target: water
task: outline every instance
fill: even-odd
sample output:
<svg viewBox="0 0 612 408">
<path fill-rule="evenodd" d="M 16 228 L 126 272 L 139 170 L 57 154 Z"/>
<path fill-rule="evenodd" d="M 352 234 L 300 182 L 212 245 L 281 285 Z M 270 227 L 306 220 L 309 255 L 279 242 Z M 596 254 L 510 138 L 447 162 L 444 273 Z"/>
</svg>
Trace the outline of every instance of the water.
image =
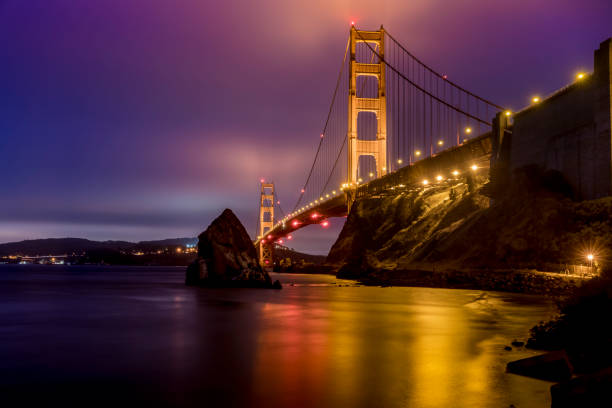
<svg viewBox="0 0 612 408">
<path fill-rule="evenodd" d="M 504 373 L 507 361 L 534 354 L 529 351 L 503 351 L 503 347 L 515 338 L 524 338 L 531 326 L 555 312 L 551 302 L 537 297 L 469 290 L 363 287 L 325 275 L 274 275 L 285 284 L 282 291 L 255 289 L 206 289 L 183 286 L 184 268 L 118 267 L 20 266 L 0 265 L 0 393 L 4 401 L 15 400 L 21 405 L 105 406 L 129 403 L 148 406 L 249 407 L 465 407 L 550 407 L 549 383 Z"/>
</svg>

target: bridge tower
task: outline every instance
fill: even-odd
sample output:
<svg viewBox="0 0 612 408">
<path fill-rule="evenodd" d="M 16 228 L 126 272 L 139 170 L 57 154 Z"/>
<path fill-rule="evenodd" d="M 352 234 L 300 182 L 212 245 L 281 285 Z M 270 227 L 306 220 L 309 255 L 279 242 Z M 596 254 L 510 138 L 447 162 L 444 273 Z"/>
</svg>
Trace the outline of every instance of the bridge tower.
<svg viewBox="0 0 612 408">
<path fill-rule="evenodd" d="M 262 267 L 271 267 L 273 264 L 273 242 L 269 242 L 266 236 L 267 232 L 271 230 L 274 226 L 274 183 L 267 183 L 263 180 L 261 184 L 260 215 L 259 226 L 260 224 L 259 235 L 260 240 L 259 249 L 259 260 Z"/>
<path fill-rule="evenodd" d="M 382 27 L 377 31 L 367 31 L 357 30 L 353 25 L 350 32 L 350 52 L 348 116 L 348 167 L 347 182 L 355 184 L 357 180 L 357 174 L 359 157 L 365 155 L 373 156 L 376 164 L 376 177 L 381 177 L 387 173 L 386 155 L 387 151 L 386 136 L 387 136 L 386 121 L 385 67 L 383 62 L 384 54 L 384 41 L 385 33 Z M 377 119 L 377 131 L 376 140 L 360 140 L 357 131 L 358 116 L 360 112 L 373 112 Z M 378 94 L 376 98 L 367 98 L 357 95 L 357 79 L 361 76 L 372 76 L 378 79 Z M 380 61 L 375 55 L 373 61 L 379 61 L 375 63 L 357 62 L 356 57 L 356 49 L 357 43 L 370 43 L 380 56 Z"/>
</svg>

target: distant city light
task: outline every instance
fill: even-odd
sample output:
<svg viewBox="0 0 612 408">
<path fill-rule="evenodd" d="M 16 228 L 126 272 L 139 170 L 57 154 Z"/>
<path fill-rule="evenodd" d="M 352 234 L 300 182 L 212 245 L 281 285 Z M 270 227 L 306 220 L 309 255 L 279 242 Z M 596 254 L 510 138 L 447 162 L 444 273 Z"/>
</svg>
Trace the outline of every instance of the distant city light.
<svg viewBox="0 0 612 408">
<path fill-rule="evenodd" d="M 321 222 L 321 226 L 324 227 L 324 228 L 329 226 L 329 221 L 325 220 L 326 221 Z"/>
<path fill-rule="evenodd" d="M 465 133 L 468 134 L 470 134 L 472 131 L 471 127 L 466 127 L 465 129 Z"/>
<path fill-rule="evenodd" d="M 587 259 L 590 261 L 592 261 L 594 259 L 594 255 L 590 253 L 587 255 Z"/>
<path fill-rule="evenodd" d="M 382 170 L 385 171 L 388 169 L 385 167 L 383 167 Z"/>
<path fill-rule="evenodd" d="M 535 95 L 532 99 L 533 104 L 534 103 L 536 103 L 540 102 L 540 97 L 536 96 Z"/>
<path fill-rule="evenodd" d="M 459 172 L 456 170 L 455 169 L 452 173 L 454 177 L 455 176 L 459 175 Z"/>
<path fill-rule="evenodd" d="M 369 175 L 370 178 L 371 176 L 371 179 L 374 175 L 374 173 L 370 172 Z"/>
<path fill-rule="evenodd" d="M 436 143 L 440 146 L 441 146 L 445 143 L 441 140 L 440 140 Z"/>
<path fill-rule="evenodd" d="M 444 178 L 440 175 L 438 175 L 436 178 L 437 181 L 440 181 Z"/>
<path fill-rule="evenodd" d="M 427 179 L 426 179 L 422 181 L 423 186 L 424 185 L 428 185 L 428 183 L 429 183 Z"/>
<path fill-rule="evenodd" d="M 511 111 L 509 110 L 507 110 L 504 112 L 505 116 L 509 116 L 511 115 Z"/>
<path fill-rule="evenodd" d="M 397 162 L 398 164 L 402 164 L 403 160 L 402 162 L 402 159 L 398 159 Z"/>
<path fill-rule="evenodd" d="M 471 168 L 474 172 L 475 171 L 478 169 L 478 166 L 474 164 L 474 165 L 471 166 Z"/>
<path fill-rule="evenodd" d="M 576 77 L 577 80 L 581 80 L 585 78 L 586 74 L 582 72 L 581 72 L 577 74 Z"/>
<path fill-rule="evenodd" d="M 421 151 L 420 150 L 416 150 L 415 152 L 415 156 L 417 156 L 417 157 L 421 155 Z"/>
</svg>

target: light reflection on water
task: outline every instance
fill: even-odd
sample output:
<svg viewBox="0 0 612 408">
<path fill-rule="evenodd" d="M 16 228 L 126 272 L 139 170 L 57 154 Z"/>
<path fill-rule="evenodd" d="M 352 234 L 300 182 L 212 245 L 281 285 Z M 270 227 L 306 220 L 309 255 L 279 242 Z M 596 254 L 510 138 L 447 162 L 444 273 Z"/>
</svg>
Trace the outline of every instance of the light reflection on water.
<svg viewBox="0 0 612 408">
<path fill-rule="evenodd" d="M 44 393 L 46 401 L 57 399 L 69 404 L 117 401 L 177 406 L 358 407 L 509 407 L 542 407 L 550 405 L 549 388 L 551 384 L 503 373 L 507 361 L 533 354 L 528 351 L 505 352 L 502 347 L 515 338 L 524 338 L 529 328 L 555 311 L 551 302 L 534 297 L 466 290 L 358 287 L 347 281 L 339 288 L 333 276 L 278 275 L 285 284 L 283 291 L 248 289 L 205 289 L 184 287 L 182 270 L 174 268 L 26 267 L 4 266 L 0 268 L 0 369 L 1 391 L 16 394 L 37 385 Z"/>
</svg>

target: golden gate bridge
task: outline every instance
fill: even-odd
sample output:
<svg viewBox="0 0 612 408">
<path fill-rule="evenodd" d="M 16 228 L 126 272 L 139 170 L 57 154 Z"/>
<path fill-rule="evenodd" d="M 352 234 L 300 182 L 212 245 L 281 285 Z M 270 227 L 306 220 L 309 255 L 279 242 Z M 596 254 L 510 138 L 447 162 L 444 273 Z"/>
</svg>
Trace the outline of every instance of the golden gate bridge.
<svg viewBox="0 0 612 408">
<path fill-rule="evenodd" d="M 328 225 L 327 217 L 346 217 L 355 198 L 377 194 L 397 194 L 409 189 L 430 187 L 436 184 L 458 182 L 474 171 L 487 171 L 492 150 L 491 129 L 496 117 L 497 127 L 506 128 L 510 113 L 500 106 L 467 90 L 450 80 L 446 74 L 438 72 L 412 54 L 382 26 L 376 31 L 359 30 L 352 24 L 329 108 L 319 137 L 316 153 L 303 185 L 296 189 L 297 199 L 290 212 L 284 214 L 272 183 L 261 180 L 259 214 L 256 245 L 259 249 L 260 262 L 265 266 L 273 263 L 273 249 L 294 231 L 312 224 Z"/>
</svg>

